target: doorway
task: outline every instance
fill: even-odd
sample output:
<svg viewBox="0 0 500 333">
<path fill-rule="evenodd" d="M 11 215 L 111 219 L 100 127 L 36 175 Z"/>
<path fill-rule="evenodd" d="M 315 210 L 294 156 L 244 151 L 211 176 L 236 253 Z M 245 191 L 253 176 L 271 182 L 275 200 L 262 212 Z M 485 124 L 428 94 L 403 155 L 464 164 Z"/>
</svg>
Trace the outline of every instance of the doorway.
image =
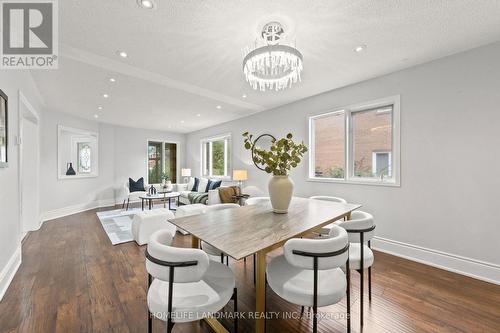
<svg viewBox="0 0 500 333">
<path fill-rule="evenodd" d="M 19 146 L 19 177 L 20 199 L 20 215 L 22 238 L 30 231 L 39 229 L 40 225 L 39 198 L 39 120 L 38 113 L 20 91 L 19 94 L 19 131 L 20 135 Z"/>
</svg>

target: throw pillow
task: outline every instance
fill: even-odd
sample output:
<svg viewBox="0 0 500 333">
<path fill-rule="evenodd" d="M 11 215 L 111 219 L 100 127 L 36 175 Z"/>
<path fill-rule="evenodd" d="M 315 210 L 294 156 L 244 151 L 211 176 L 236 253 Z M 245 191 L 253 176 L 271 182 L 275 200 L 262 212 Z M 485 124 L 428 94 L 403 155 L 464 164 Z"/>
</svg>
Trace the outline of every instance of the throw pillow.
<svg viewBox="0 0 500 333">
<path fill-rule="evenodd" d="M 221 186 L 222 180 L 209 180 L 207 185 L 205 193 L 206 192 L 210 191 L 208 190 L 213 190 L 219 188 Z"/>
<path fill-rule="evenodd" d="M 132 180 L 134 179 L 129 178 L 129 190 L 130 192 L 145 191 L 144 185 L 144 181 L 143 176 L 136 181 Z"/>
<path fill-rule="evenodd" d="M 221 203 L 236 203 L 239 201 L 237 200 L 232 197 L 239 194 L 239 187 L 237 186 L 232 186 L 230 187 L 220 187 L 218 188 L 219 194 L 221 201 Z"/>
<path fill-rule="evenodd" d="M 206 178 L 200 178 L 199 184 L 198 187 L 198 192 L 206 192 L 207 187 L 208 183 L 208 179 Z"/>
<path fill-rule="evenodd" d="M 191 189 L 192 192 L 198 192 L 198 186 L 199 188 L 200 179 L 196 177 L 194 179 L 194 184 L 192 188 Z"/>
<path fill-rule="evenodd" d="M 190 191 L 192 190 L 195 184 L 195 177 L 189 177 L 189 180 L 187 186 L 187 190 Z"/>
</svg>

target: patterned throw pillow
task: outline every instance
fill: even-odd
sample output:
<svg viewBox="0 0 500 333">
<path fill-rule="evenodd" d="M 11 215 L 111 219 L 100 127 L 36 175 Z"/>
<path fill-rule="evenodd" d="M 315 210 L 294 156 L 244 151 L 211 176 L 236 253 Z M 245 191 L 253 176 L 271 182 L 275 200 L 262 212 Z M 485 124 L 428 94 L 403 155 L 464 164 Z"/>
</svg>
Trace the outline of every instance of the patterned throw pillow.
<svg viewBox="0 0 500 333">
<path fill-rule="evenodd" d="M 219 188 L 221 186 L 222 180 L 209 180 L 206 188 L 205 192 L 209 192 L 207 191 L 212 190 Z"/>
</svg>

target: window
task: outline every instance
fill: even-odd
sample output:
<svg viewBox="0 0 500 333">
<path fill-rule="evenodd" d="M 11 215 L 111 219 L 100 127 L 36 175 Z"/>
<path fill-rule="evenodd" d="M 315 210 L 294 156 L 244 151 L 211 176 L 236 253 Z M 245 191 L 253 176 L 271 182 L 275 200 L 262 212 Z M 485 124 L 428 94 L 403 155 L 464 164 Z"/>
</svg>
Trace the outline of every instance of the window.
<svg viewBox="0 0 500 333">
<path fill-rule="evenodd" d="M 177 146 L 175 143 L 171 143 L 154 141 L 148 141 L 148 184 L 157 184 L 162 183 L 163 177 L 175 183 L 176 182 L 177 158 Z"/>
<path fill-rule="evenodd" d="M 309 180 L 350 182 L 375 184 L 379 183 L 399 185 L 399 96 L 347 107 L 337 111 L 310 117 L 310 144 L 311 150 L 309 163 L 310 171 Z"/>
<path fill-rule="evenodd" d="M 223 135 L 218 137 L 203 139 L 201 142 L 201 160 L 202 164 L 201 168 L 203 176 L 210 177 L 220 177 L 222 178 L 230 176 L 230 149 L 231 135 Z"/>
<path fill-rule="evenodd" d="M 91 148 L 90 143 L 86 142 L 79 142 L 78 144 L 77 142 L 78 160 L 77 158 L 78 164 L 78 172 L 81 173 L 91 173 L 92 168 L 91 167 Z"/>
</svg>

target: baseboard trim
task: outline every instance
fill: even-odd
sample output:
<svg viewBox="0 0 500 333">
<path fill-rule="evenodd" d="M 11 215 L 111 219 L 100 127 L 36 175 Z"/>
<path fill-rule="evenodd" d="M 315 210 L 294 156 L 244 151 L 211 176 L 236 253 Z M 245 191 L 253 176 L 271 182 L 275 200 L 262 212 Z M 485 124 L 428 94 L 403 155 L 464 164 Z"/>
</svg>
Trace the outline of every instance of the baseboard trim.
<svg viewBox="0 0 500 333">
<path fill-rule="evenodd" d="M 16 273 L 21 264 L 22 259 L 21 250 L 21 246 L 20 244 L 5 266 L 0 273 L 0 301 L 1 301 Z"/>
<path fill-rule="evenodd" d="M 97 208 L 113 206 L 115 205 L 115 199 L 107 199 L 105 200 L 101 200 L 69 206 L 49 211 L 42 213 L 40 219 L 42 224 L 43 222 L 55 219 L 74 214 Z"/>
<path fill-rule="evenodd" d="M 495 264 L 431 249 L 388 239 L 380 237 L 374 237 L 372 241 L 372 248 L 376 250 L 417 262 L 463 275 L 491 283 L 500 285 L 500 265 Z"/>
</svg>

